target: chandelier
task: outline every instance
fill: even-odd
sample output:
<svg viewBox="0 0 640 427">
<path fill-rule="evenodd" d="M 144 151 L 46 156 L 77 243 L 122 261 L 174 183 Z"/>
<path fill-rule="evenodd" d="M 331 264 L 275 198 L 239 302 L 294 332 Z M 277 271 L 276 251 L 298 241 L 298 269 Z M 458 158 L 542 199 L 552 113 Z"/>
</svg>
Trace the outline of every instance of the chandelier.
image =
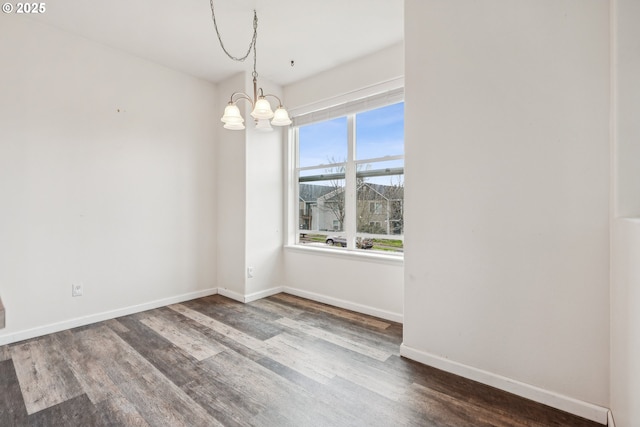
<svg viewBox="0 0 640 427">
<path fill-rule="evenodd" d="M 223 117 L 220 119 L 224 124 L 224 129 L 237 130 L 241 130 L 245 129 L 244 120 L 240 113 L 237 103 L 242 100 L 248 101 L 252 107 L 251 115 L 256 123 L 256 129 L 263 131 L 270 131 L 274 129 L 270 125 L 279 126 L 286 126 L 292 123 L 287 111 L 283 106 L 280 98 L 272 94 L 264 94 L 262 88 L 258 88 L 257 80 L 258 74 L 256 68 L 257 57 L 256 48 L 258 20 L 256 10 L 254 10 L 253 25 L 253 35 L 247 51 L 245 55 L 241 57 L 235 57 L 228 52 L 222 40 L 217 24 L 213 2 L 213 0 L 210 1 L 212 17 L 218 40 L 222 49 L 229 58 L 235 61 L 242 62 L 246 60 L 253 50 L 253 98 L 244 92 L 234 92 L 225 108 Z M 277 110 L 273 111 L 270 103 L 267 99 L 268 97 L 275 98 L 278 103 Z"/>
</svg>

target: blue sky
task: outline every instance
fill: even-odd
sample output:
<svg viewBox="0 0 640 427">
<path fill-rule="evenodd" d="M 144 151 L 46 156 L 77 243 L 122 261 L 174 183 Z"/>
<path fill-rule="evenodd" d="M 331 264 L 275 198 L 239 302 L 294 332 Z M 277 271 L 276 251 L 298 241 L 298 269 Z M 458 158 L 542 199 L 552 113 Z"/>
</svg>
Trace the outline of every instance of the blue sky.
<svg viewBox="0 0 640 427">
<path fill-rule="evenodd" d="M 404 102 L 361 113 L 356 115 L 356 160 L 404 154 Z M 300 127 L 300 166 L 304 167 L 345 161 L 347 156 L 347 121 L 345 117 Z"/>
</svg>

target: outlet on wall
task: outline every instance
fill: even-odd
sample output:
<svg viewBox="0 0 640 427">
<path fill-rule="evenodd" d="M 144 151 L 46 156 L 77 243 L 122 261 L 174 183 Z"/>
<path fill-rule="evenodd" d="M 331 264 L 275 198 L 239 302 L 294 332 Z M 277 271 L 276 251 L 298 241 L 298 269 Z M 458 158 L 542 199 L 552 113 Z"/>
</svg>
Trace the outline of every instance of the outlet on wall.
<svg viewBox="0 0 640 427">
<path fill-rule="evenodd" d="M 254 276 L 254 268 L 252 267 L 248 267 L 247 270 L 247 278 L 253 278 Z"/>
<path fill-rule="evenodd" d="M 81 284 L 72 284 L 72 297 L 76 297 L 84 295 L 83 294 L 83 285 Z"/>
</svg>

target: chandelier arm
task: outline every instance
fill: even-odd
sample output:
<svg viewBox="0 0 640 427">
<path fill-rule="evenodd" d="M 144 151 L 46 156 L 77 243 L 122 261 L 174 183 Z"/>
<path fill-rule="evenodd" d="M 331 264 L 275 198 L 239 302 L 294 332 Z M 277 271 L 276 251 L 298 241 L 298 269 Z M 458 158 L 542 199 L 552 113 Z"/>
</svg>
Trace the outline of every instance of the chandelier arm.
<svg viewBox="0 0 640 427">
<path fill-rule="evenodd" d="M 230 102 L 235 103 L 242 99 L 246 100 L 250 102 L 253 107 L 255 101 L 251 99 L 250 96 L 243 92 L 235 92 L 231 95 Z M 234 101 L 234 96 L 235 96 L 238 95 L 238 96 Z"/>
<path fill-rule="evenodd" d="M 231 59 L 236 61 L 241 62 L 245 61 L 248 57 L 253 49 L 254 53 L 254 73 L 257 77 L 256 68 L 256 57 L 255 46 L 257 38 L 257 32 L 258 20 L 256 10 L 254 10 L 253 27 L 254 30 L 251 42 L 245 55 L 241 57 L 236 57 L 229 53 L 224 44 L 220 33 L 218 28 L 215 14 L 215 10 L 213 0 L 210 0 L 211 11 L 212 13 L 212 18 L 217 36 L 221 47 L 227 56 Z"/>
<path fill-rule="evenodd" d="M 273 94 L 265 94 L 261 96 L 265 97 L 273 97 L 277 99 L 279 104 L 279 107 L 282 107 L 283 105 L 281 99 L 277 96 Z"/>
</svg>

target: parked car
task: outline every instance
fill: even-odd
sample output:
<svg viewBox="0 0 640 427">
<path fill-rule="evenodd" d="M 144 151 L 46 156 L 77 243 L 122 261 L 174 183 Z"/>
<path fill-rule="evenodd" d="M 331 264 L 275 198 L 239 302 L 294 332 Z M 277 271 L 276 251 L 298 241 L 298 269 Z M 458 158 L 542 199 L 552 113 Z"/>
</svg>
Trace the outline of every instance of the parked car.
<svg viewBox="0 0 640 427">
<path fill-rule="evenodd" d="M 346 238 L 341 236 L 328 236 L 326 240 L 326 244 L 331 245 L 340 245 L 342 248 L 347 246 Z M 373 246 L 373 241 L 370 239 L 356 238 L 356 247 L 360 249 L 371 249 Z"/>
</svg>

